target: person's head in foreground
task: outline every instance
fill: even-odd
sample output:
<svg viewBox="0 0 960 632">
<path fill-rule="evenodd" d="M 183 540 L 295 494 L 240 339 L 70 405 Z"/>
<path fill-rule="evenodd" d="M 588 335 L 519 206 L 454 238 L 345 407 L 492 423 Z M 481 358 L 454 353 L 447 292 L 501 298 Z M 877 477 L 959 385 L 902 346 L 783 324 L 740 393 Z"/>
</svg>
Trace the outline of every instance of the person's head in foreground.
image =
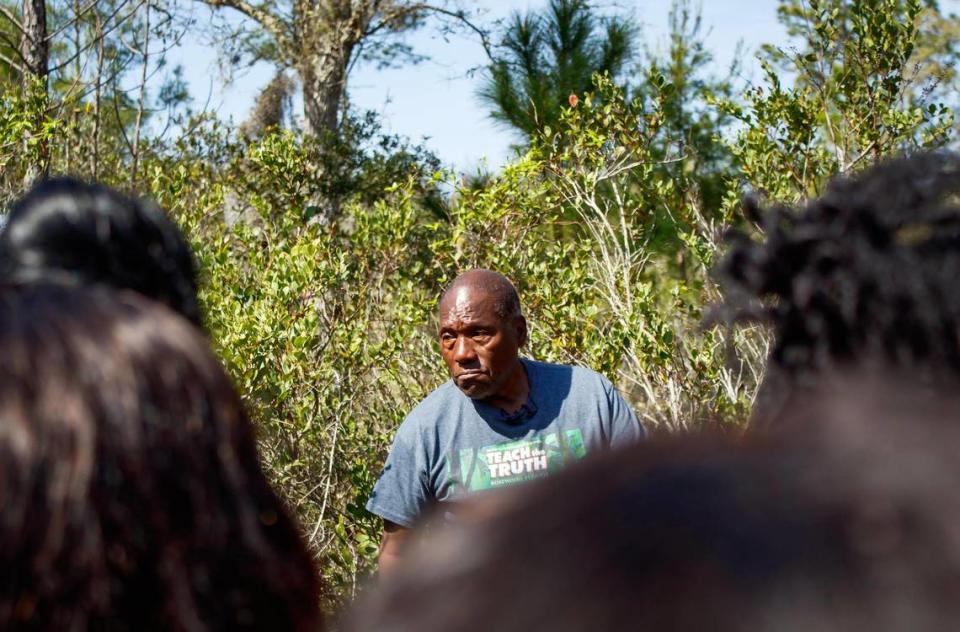
<svg viewBox="0 0 960 632">
<path fill-rule="evenodd" d="M 319 623 L 317 578 L 296 526 L 261 471 L 252 430 L 239 398 L 200 332 L 171 311 L 132 293 L 99 288 L 31 285 L 0 288 L 0 585 L 0 628 L 31 630 L 314 630 Z"/>
<path fill-rule="evenodd" d="M 49 282 L 77 285 L 101 284 L 121 289 L 129 289 L 167 305 L 197 325 L 202 323 L 197 297 L 197 273 L 191 250 L 177 226 L 155 205 L 147 201 L 128 197 L 103 185 L 87 183 L 66 176 L 39 183 L 13 206 L 4 227 L 0 229 L 0 280 L 22 283 Z"/>
<path fill-rule="evenodd" d="M 759 397 L 763 416 L 775 416 L 788 407 L 789 392 L 814 386 L 823 371 L 874 366 L 895 367 L 922 377 L 942 371 L 960 375 L 960 158 L 937 153 L 889 161 L 850 177 L 835 178 L 821 197 L 796 210 L 779 206 L 760 211 L 749 200 L 744 211 L 763 228 L 762 242 L 753 241 L 743 232 L 732 233 L 733 244 L 720 269 L 734 308 L 727 310 L 730 319 L 771 324 L 773 340 L 766 381 Z"/>
<path fill-rule="evenodd" d="M 512 500 L 486 521 L 432 534 L 430 542 L 414 548 L 392 574 L 368 590 L 345 620 L 344 630 L 417 631 L 637 630 L 790 631 L 952 631 L 960 620 L 960 465 L 955 453 L 960 441 L 960 400 L 931 400 L 927 391 L 901 388 L 898 383 L 862 384 L 837 379 L 816 401 L 822 406 L 795 414 L 809 417 L 805 432 L 781 438 L 770 432 L 740 442 L 704 437 L 661 438 L 591 460 L 515 491 Z"/>
<path fill-rule="evenodd" d="M 525 378 L 518 352 L 527 342 L 527 327 L 516 290 L 507 278 L 496 272 L 483 269 L 472 269 L 458 276 L 445 291 L 439 301 L 439 333 L 441 353 L 453 381 L 462 392 L 472 399 L 497 400 L 505 398 Z"/>
</svg>

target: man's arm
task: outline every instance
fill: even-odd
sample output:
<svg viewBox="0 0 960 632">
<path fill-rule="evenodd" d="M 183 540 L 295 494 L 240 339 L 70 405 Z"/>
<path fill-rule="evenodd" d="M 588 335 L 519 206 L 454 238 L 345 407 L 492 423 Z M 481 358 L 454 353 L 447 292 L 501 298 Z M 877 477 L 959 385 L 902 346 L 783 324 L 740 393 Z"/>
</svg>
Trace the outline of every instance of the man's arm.
<svg viewBox="0 0 960 632">
<path fill-rule="evenodd" d="M 631 444 L 645 437 L 646 431 L 637 418 L 633 410 L 614 386 L 604 378 L 604 385 L 610 407 L 610 422 L 609 435 L 610 447 L 614 448 Z"/>
<path fill-rule="evenodd" d="M 379 548 L 378 563 L 381 573 L 388 574 L 399 560 L 411 529 L 433 496 L 427 480 L 429 466 L 424 456 L 424 445 L 409 418 L 399 428 L 381 475 L 374 486 L 366 507 L 369 512 L 381 518 L 383 522 L 383 530 Z"/>
<path fill-rule="evenodd" d="M 381 539 L 378 557 L 379 575 L 384 576 L 389 575 L 403 558 L 403 550 L 407 545 L 411 535 L 411 530 L 384 519 L 383 524 L 383 533 Z"/>
</svg>

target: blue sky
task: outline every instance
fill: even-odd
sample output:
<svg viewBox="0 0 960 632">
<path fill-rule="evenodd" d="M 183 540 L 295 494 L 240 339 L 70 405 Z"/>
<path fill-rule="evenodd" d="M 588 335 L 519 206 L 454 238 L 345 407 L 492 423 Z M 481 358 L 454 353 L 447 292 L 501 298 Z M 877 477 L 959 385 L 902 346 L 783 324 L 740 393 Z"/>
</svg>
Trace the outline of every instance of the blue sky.
<svg viewBox="0 0 960 632">
<path fill-rule="evenodd" d="M 435 28 L 428 26 L 410 35 L 406 40 L 418 53 L 429 56 L 429 60 L 418 65 L 380 71 L 370 66 L 357 68 L 350 78 L 349 93 L 353 107 L 378 111 L 387 130 L 417 141 L 421 140 L 447 164 L 460 172 L 472 172 L 482 163 L 494 170 L 510 159 L 510 144 L 516 140 L 510 131 L 494 123 L 476 96 L 479 76 L 467 77 L 468 71 L 485 63 L 484 51 L 477 41 L 465 35 L 444 40 Z M 722 73 L 732 61 L 739 41 L 744 44 L 743 67 L 747 76 L 755 72 L 754 53 L 761 43 L 785 44 L 785 35 L 776 18 L 776 0 L 713 0 L 702 5 L 703 27 L 707 47 L 716 57 L 714 64 L 716 72 Z M 210 106 L 223 118 L 240 122 L 245 118 L 259 90 L 272 76 L 272 69 L 266 65 L 257 66 L 225 85 L 220 79 L 216 56 L 208 44 L 195 37 L 188 37 L 180 48 L 171 52 L 167 61 L 183 64 L 195 106 L 200 107 L 210 98 Z M 668 0 L 635 0 L 618 2 L 621 11 L 631 13 L 640 25 L 646 46 L 662 50 L 666 45 L 667 21 L 670 4 Z M 483 12 L 483 23 L 507 17 L 514 11 L 543 8 L 547 1 L 476 0 L 470 4 Z M 202 22 L 209 14 L 209 9 L 196 4 L 196 18 Z"/>
</svg>

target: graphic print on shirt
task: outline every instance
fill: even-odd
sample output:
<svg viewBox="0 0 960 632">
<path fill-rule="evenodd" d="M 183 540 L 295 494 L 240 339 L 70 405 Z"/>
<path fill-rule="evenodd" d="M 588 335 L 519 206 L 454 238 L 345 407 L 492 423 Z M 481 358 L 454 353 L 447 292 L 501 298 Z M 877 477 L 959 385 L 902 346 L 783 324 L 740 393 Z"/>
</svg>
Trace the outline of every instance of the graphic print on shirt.
<svg viewBox="0 0 960 632">
<path fill-rule="evenodd" d="M 457 458 L 452 460 L 451 475 L 466 491 L 479 491 L 510 485 L 544 476 L 555 472 L 574 460 L 580 459 L 587 454 L 581 429 L 571 429 L 560 433 L 554 432 L 534 438 L 495 444 L 478 448 L 465 448 L 458 451 Z"/>
</svg>

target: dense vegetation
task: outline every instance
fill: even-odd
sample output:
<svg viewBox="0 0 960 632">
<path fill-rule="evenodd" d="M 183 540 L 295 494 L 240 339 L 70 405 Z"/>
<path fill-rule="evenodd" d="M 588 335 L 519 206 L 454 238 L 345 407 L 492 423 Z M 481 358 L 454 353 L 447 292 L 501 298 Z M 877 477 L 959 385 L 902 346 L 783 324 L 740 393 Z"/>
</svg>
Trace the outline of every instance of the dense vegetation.
<svg viewBox="0 0 960 632">
<path fill-rule="evenodd" d="M 246 398 L 261 432 L 263 457 L 282 492 L 299 514 L 330 591 L 328 605 L 348 596 L 372 565 L 380 526 L 363 508 L 395 429 L 409 408 L 445 378 L 434 344 L 434 302 L 441 287 L 462 268 L 492 266 L 516 280 L 532 328 L 529 354 L 535 358 L 593 366 L 615 380 L 650 428 L 681 432 L 712 423 L 735 429 L 746 417 L 766 352 L 764 331 L 702 326 L 710 305 L 721 299 L 710 269 L 721 252 L 724 227 L 745 222 L 738 211 L 745 191 L 792 204 L 817 193 L 830 176 L 857 170 L 888 155 L 954 143 L 953 20 L 918 0 L 784 0 L 779 11 L 796 39 L 761 52 L 762 74 L 753 84 L 707 74 L 698 18 L 683 1 L 674 7 L 670 48 L 658 54 L 635 54 L 617 80 L 596 73 L 591 89 L 570 100 L 566 86 L 540 86 L 555 122 L 517 124 L 527 152 L 496 175 L 460 181 L 423 149 L 383 134 L 374 118 L 347 110 L 332 134 L 279 126 L 287 85 L 282 81 L 265 91 L 256 114 L 264 118 L 238 130 L 188 110 L 176 72 L 150 91 L 142 68 L 162 68 L 147 46 L 122 45 L 168 37 L 173 9 L 149 1 L 111 30 L 108 4 L 50 3 L 53 28 L 50 74 L 39 78 L 8 47 L 18 32 L 0 19 L 0 195 L 6 203 L 40 173 L 74 172 L 153 197 L 178 220 L 192 242 L 203 270 L 203 299 L 210 336 Z M 506 86 L 523 79 L 498 75 L 508 62 L 493 55 L 490 79 Z M 537 81 L 563 76 L 563 59 L 579 59 L 553 50 L 550 73 Z M 634 28 L 619 28 L 617 37 L 641 37 Z"/>
</svg>

